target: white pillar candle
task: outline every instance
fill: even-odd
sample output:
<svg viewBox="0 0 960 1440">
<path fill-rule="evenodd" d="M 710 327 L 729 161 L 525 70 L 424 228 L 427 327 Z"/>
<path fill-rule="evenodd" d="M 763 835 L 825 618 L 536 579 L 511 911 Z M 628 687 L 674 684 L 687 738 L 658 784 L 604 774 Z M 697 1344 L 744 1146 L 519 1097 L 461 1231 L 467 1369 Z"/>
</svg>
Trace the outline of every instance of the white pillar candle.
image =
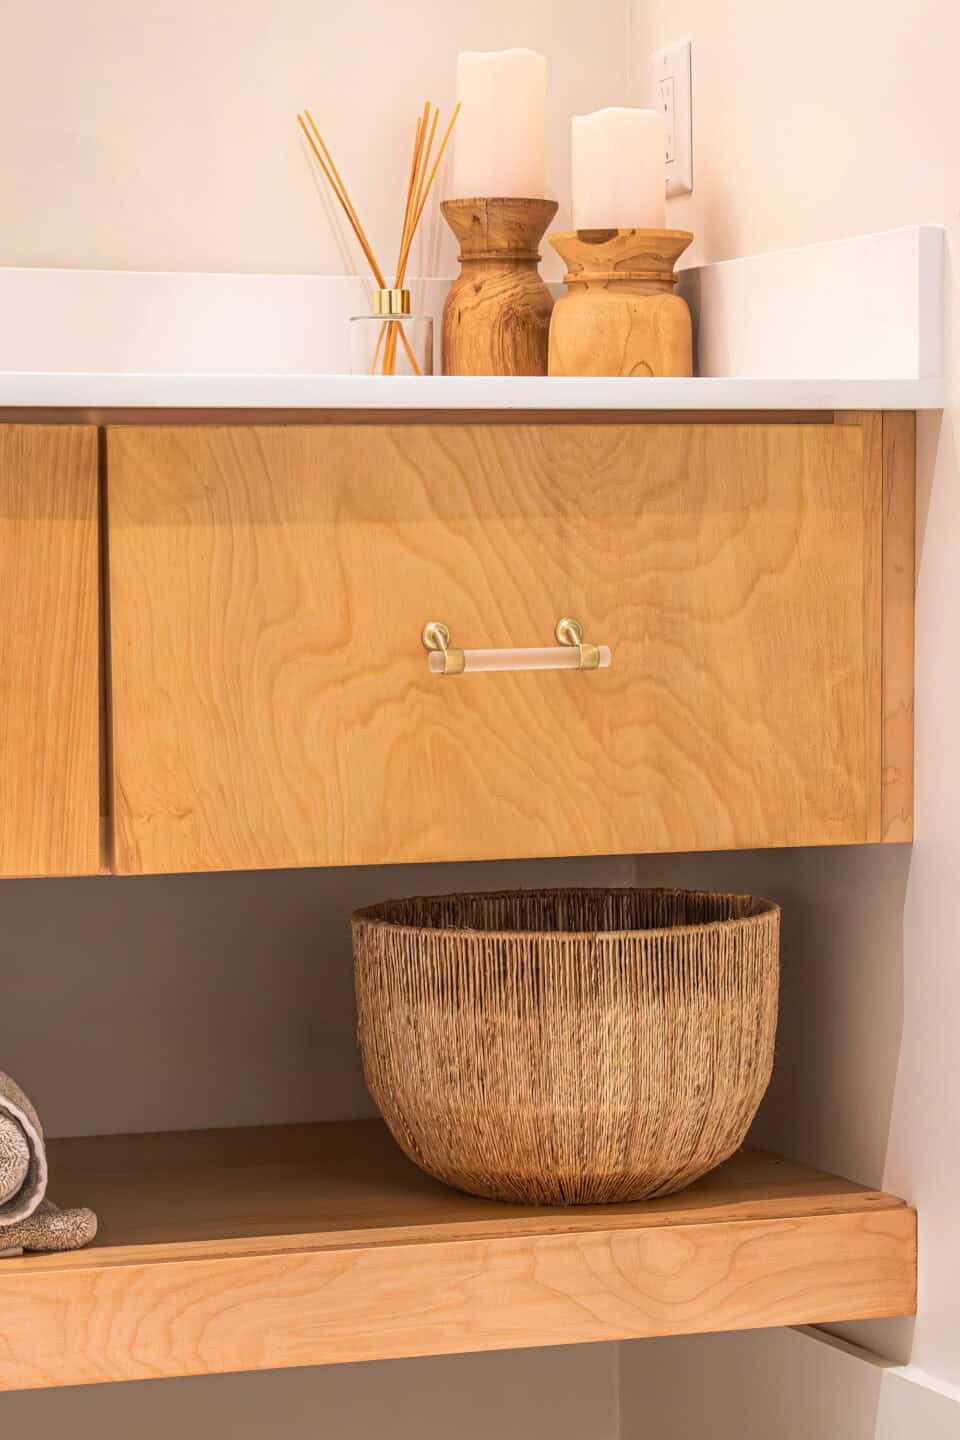
<svg viewBox="0 0 960 1440">
<path fill-rule="evenodd" d="M 499 52 L 464 52 L 458 56 L 457 97 L 462 107 L 454 133 L 453 198 L 494 197 L 544 198 L 545 191 L 544 140 L 545 124 L 546 62 L 543 56 L 526 49 L 513 49 Z"/>
<path fill-rule="evenodd" d="M 572 119 L 572 211 L 574 229 L 651 228 L 665 228 L 665 174 L 666 140 L 665 118 L 660 110 L 612 107 Z"/>
</svg>

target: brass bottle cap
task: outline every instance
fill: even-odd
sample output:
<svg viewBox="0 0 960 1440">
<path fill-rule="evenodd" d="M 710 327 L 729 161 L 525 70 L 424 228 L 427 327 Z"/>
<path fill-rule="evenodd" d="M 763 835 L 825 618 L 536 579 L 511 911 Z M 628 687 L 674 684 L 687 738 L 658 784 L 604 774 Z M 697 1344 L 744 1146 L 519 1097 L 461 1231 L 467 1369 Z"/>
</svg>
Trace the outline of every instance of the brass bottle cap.
<svg viewBox="0 0 960 1440">
<path fill-rule="evenodd" d="M 406 289 L 377 289 L 374 293 L 374 313 L 378 315 L 408 315 L 410 311 L 410 292 Z"/>
</svg>

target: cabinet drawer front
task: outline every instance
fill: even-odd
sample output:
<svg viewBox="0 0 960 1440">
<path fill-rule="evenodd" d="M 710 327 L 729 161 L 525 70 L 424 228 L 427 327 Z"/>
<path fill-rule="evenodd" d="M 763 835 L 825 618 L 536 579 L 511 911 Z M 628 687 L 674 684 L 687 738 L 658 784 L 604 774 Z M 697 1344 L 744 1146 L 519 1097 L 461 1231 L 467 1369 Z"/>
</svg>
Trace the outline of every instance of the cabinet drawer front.
<svg viewBox="0 0 960 1440">
<path fill-rule="evenodd" d="M 114 428 L 108 438 L 115 865 L 125 872 L 393 862 L 855 842 L 867 839 L 879 710 L 870 678 L 876 667 L 880 474 L 861 424 L 500 424 Z M 588 641 L 612 648 L 610 669 L 439 676 L 430 672 L 420 633 L 427 620 L 445 621 L 457 647 L 549 646 L 559 616 L 578 616 Z"/>
<path fill-rule="evenodd" d="M 0 585 L 4 599 L 0 640 L 0 877 L 95 873 L 100 867 L 99 650 L 99 589 L 97 436 L 92 427 L 0 425 Z"/>
</svg>

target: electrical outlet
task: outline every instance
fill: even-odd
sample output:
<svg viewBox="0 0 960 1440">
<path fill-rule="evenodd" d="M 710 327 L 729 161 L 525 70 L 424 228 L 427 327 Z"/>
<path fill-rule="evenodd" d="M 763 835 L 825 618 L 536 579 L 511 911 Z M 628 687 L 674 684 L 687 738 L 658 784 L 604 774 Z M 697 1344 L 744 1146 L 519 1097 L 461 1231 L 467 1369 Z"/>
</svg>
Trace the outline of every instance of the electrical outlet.
<svg viewBox="0 0 960 1440">
<path fill-rule="evenodd" d="M 691 192 L 693 187 L 692 156 L 692 121 L 691 44 L 686 41 L 675 43 L 654 52 L 653 61 L 657 102 L 663 109 L 666 121 L 666 152 L 665 159 L 666 193 L 669 198 Z"/>
<path fill-rule="evenodd" d="M 657 94 L 658 102 L 664 113 L 666 122 L 666 160 L 668 164 L 675 161 L 676 157 L 676 79 L 672 76 L 657 82 Z"/>
</svg>

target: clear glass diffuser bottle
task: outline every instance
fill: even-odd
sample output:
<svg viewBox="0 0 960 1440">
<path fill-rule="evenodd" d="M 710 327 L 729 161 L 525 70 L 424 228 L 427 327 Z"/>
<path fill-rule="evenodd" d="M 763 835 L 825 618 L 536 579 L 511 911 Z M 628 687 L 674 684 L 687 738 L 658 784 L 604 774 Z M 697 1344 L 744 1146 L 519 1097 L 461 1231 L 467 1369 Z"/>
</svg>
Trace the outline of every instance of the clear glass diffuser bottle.
<svg viewBox="0 0 960 1440">
<path fill-rule="evenodd" d="M 429 316 L 410 314 L 410 292 L 405 289 L 379 289 L 374 292 L 374 314 L 351 317 L 350 323 L 351 373 L 375 375 L 429 375 L 433 373 L 433 319 Z"/>
</svg>

